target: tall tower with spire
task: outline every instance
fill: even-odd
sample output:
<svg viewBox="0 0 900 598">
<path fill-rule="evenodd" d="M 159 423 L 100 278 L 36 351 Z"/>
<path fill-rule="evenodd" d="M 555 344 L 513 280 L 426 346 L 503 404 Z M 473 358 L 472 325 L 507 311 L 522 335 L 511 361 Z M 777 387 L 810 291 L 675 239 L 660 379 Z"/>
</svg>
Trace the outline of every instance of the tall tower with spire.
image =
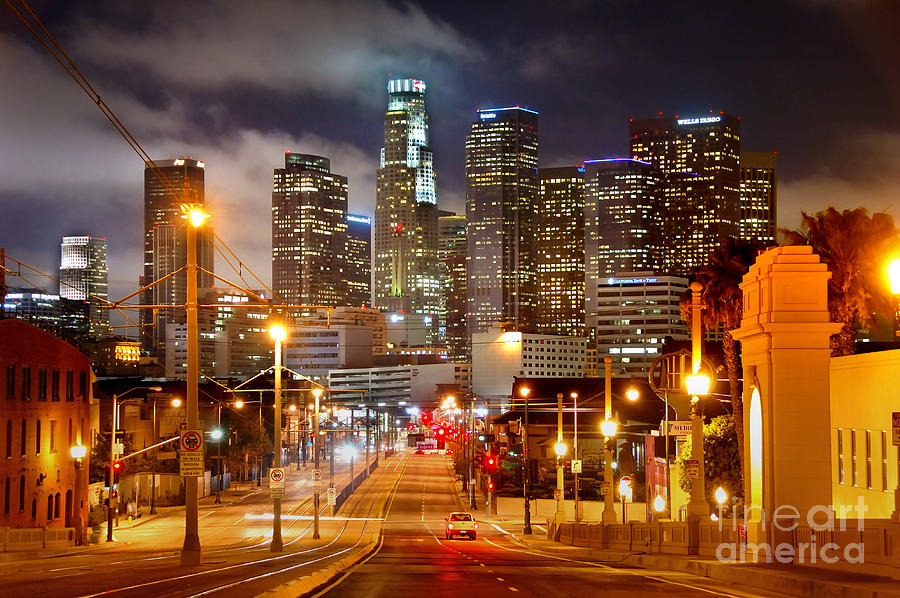
<svg viewBox="0 0 900 598">
<path fill-rule="evenodd" d="M 393 310 L 404 310 L 425 315 L 432 343 L 441 341 L 443 335 L 442 280 L 438 251 L 439 230 L 432 151 L 429 146 L 429 124 L 425 106 L 425 81 L 408 78 L 388 80 L 388 102 L 384 125 L 385 139 L 377 174 L 376 205 L 374 227 L 374 298 L 376 307 Z"/>
</svg>

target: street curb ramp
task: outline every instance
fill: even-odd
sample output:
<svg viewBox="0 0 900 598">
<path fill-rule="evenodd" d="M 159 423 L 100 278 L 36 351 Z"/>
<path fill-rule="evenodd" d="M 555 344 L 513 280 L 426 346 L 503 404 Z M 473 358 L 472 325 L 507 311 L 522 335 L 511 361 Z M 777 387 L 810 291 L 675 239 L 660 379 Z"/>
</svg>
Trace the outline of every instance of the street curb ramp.
<svg viewBox="0 0 900 598">
<path fill-rule="evenodd" d="M 273 588 L 256 596 L 266 598 L 298 598 L 312 595 L 324 589 L 354 566 L 377 550 L 378 542 L 374 538 L 371 542 L 357 549 L 350 554 L 332 563 L 320 570 L 291 582 Z"/>
</svg>

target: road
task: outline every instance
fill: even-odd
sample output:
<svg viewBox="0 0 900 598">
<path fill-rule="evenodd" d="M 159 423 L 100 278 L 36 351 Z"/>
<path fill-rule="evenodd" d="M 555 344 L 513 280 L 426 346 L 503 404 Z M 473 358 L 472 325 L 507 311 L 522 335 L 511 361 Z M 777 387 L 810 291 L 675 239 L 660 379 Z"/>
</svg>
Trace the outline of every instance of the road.
<svg viewBox="0 0 900 598">
<path fill-rule="evenodd" d="M 91 547 L 79 553 L 54 558 L 0 564 L 0 597 L 39 596 L 58 597 L 111 595 L 128 596 L 242 596 L 253 595 L 311 572 L 338 558 L 366 538 L 371 539 L 377 532 L 370 521 L 331 520 L 323 491 L 321 517 L 321 540 L 312 539 L 311 475 L 310 471 L 289 473 L 284 504 L 283 531 L 284 553 L 274 554 L 269 551 L 272 527 L 271 502 L 265 487 L 229 504 L 200 508 L 200 542 L 204 549 L 202 566 L 182 568 L 179 555 L 184 533 L 184 510 L 174 511 L 130 530 L 116 530 L 117 542 Z M 404 457 L 398 456 L 383 462 L 376 475 L 360 487 L 343 508 L 341 516 L 365 519 L 380 505 L 385 506 L 390 484 L 399 478 Z M 341 488 L 349 482 L 348 464 L 336 466 L 336 487 Z M 328 470 L 326 465 L 324 483 L 327 488 Z"/>
<path fill-rule="evenodd" d="M 435 455 L 412 455 L 406 467 L 383 526 L 382 544 L 379 550 L 319 596 L 326 598 L 360 598 L 408 596 L 431 598 L 522 597 L 558 598 L 573 597 L 698 596 L 720 595 L 742 597 L 779 595 L 729 585 L 725 586 L 705 578 L 676 573 L 609 566 L 597 563 L 578 561 L 527 549 L 519 545 L 501 528 L 483 522 L 479 524 L 477 540 L 444 540 L 444 519 L 451 511 L 464 510 L 452 485 L 448 459 Z"/>
</svg>

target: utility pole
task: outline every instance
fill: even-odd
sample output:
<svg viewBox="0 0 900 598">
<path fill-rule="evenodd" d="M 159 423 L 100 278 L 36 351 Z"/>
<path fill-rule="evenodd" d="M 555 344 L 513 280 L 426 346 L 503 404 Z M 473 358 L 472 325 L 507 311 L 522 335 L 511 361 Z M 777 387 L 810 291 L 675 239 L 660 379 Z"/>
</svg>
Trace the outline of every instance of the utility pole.
<svg viewBox="0 0 900 598">
<path fill-rule="evenodd" d="M 610 426 L 614 429 L 611 435 L 605 437 L 604 464 L 604 481 L 605 485 L 604 500 L 604 506 L 602 517 L 602 523 L 616 523 L 617 519 L 615 508 L 613 492 L 613 475 L 612 464 L 615 439 L 615 426 Z M 613 422 L 612 403 L 612 358 L 607 355 L 604 359 L 604 392 L 605 396 L 604 413 L 604 419 L 608 422 Z"/>
<path fill-rule="evenodd" d="M 528 397 L 530 390 L 526 385 L 520 388 L 520 393 L 524 400 L 524 421 L 522 433 L 523 445 L 524 481 L 524 513 L 523 534 L 532 534 L 530 504 L 530 463 L 528 459 L 528 425 L 529 421 L 528 402 Z"/>
<path fill-rule="evenodd" d="M 320 472 L 319 434 L 320 416 L 320 396 L 322 392 L 322 388 L 316 388 L 312 390 L 315 400 L 314 405 L 315 409 L 313 423 L 314 421 L 314 438 L 313 442 L 314 464 L 314 472 Z M 314 509 L 313 514 L 314 521 L 313 530 L 313 539 L 320 539 L 319 526 L 319 517 L 320 491 L 321 481 L 314 479 L 313 484 Z"/>
</svg>

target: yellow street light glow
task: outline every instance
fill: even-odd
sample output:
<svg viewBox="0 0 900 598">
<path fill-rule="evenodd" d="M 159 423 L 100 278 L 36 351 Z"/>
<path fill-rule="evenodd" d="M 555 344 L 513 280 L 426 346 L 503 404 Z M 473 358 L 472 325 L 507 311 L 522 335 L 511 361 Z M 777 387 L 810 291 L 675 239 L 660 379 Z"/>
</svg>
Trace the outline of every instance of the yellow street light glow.
<svg viewBox="0 0 900 598">
<path fill-rule="evenodd" d="M 84 458 L 86 454 L 86 447 L 79 445 L 75 445 L 71 447 L 70 452 L 72 457 L 79 460 Z"/>
<path fill-rule="evenodd" d="M 156 392 L 160 392 L 164 389 L 163 388 L 159 386 L 155 386 L 153 387 L 149 387 L 149 390 Z"/>
<path fill-rule="evenodd" d="M 180 407 L 182 402 L 180 399 L 176 398 L 171 400 L 171 405 L 174 407 Z"/>
<path fill-rule="evenodd" d="M 560 442 L 555 444 L 555 451 L 558 456 L 563 457 L 567 452 L 567 446 L 565 442 Z"/>
<path fill-rule="evenodd" d="M 654 500 L 653 503 L 654 510 L 658 513 L 660 513 L 664 511 L 666 507 L 666 501 L 662 496 L 658 494 Z"/>
<path fill-rule="evenodd" d="M 527 397 L 530 393 L 530 388 L 526 386 L 522 386 L 519 391 L 520 395 L 524 398 L 528 398 Z"/>
<path fill-rule="evenodd" d="M 273 340 L 277 342 L 281 342 L 285 339 L 287 334 L 285 328 L 279 324 L 275 324 L 270 328 L 269 333 Z"/>
<path fill-rule="evenodd" d="M 888 275 L 892 294 L 900 294 L 900 259 L 897 259 L 890 262 L 888 266 Z"/>
<path fill-rule="evenodd" d="M 723 505 L 726 501 L 728 497 L 727 493 L 721 485 L 715 492 L 715 497 L 716 501 L 719 505 Z"/>
<path fill-rule="evenodd" d="M 639 395 L 639 391 L 637 389 L 633 388 L 629 388 L 626 392 L 626 396 L 630 401 L 634 401 L 638 399 Z"/>
<path fill-rule="evenodd" d="M 312 393 L 317 400 L 321 395 L 323 391 L 321 388 L 313 388 Z"/>
<path fill-rule="evenodd" d="M 709 377 L 703 374 L 695 374 L 686 378 L 686 385 L 688 393 L 692 396 L 700 397 L 708 394 L 710 383 Z"/>
<path fill-rule="evenodd" d="M 607 419 L 609 420 L 604 420 L 601 424 L 601 431 L 603 435 L 607 438 L 611 438 L 616 436 L 617 430 L 617 425 L 616 421 Z"/>
<path fill-rule="evenodd" d="M 203 225 L 205 219 L 209 217 L 209 214 L 204 213 L 202 209 L 195 207 L 190 209 L 187 215 L 187 219 L 193 227 L 197 228 Z"/>
<path fill-rule="evenodd" d="M 291 404 L 289 407 L 289 411 L 293 412 L 296 411 L 297 408 L 295 404 Z"/>
<path fill-rule="evenodd" d="M 576 399 L 578 398 L 578 393 L 576 392 L 571 392 L 570 395 L 571 398 Z"/>
<path fill-rule="evenodd" d="M 239 408 L 238 409 L 242 408 L 244 404 L 243 401 L 239 400 L 236 400 L 234 404 L 235 408 Z"/>
</svg>

